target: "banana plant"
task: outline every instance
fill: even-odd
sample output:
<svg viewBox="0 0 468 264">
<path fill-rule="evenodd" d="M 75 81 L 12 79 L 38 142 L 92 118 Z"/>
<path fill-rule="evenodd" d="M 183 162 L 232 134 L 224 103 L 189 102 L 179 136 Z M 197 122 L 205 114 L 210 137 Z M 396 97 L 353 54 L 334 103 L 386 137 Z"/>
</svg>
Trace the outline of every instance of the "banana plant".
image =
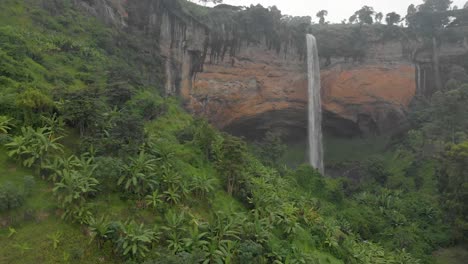
<svg viewBox="0 0 468 264">
<path fill-rule="evenodd" d="M 8 155 L 11 157 L 15 157 L 22 161 L 23 166 L 27 167 L 31 167 L 38 164 L 40 169 L 45 165 L 45 161 L 52 152 L 61 153 L 63 152 L 63 145 L 57 142 L 62 137 L 50 138 L 50 131 L 48 127 L 44 127 L 36 129 L 29 127 L 21 127 L 21 135 L 14 137 L 12 141 L 5 146 L 9 149 Z"/>
<path fill-rule="evenodd" d="M 47 237 L 51 240 L 54 249 L 57 249 L 59 244 L 60 244 L 63 233 L 59 231 L 55 231 L 57 232 L 47 235 Z"/>
<path fill-rule="evenodd" d="M 150 247 L 158 238 L 157 234 L 154 230 L 145 228 L 144 224 L 138 224 L 134 221 L 130 221 L 123 224 L 120 236 L 117 242 L 117 246 L 119 250 L 123 256 L 134 260 L 143 259 L 150 250 Z"/>
<path fill-rule="evenodd" d="M 8 116 L 0 116 L 0 134 L 7 134 L 8 132 L 12 127 L 11 123 L 12 119 L 7 117 Z"/>
<path fill-rule="evenodd" d="M 166 201 L 171 204 L 176 205 L 180 203 L 181 197 L 179 194 L 179 189 L 181 189 L 177 186 L 175 187 L 171 186 L 168 190 L 164 192 L 164 196 Z"/>
<path fill-rule="evenodd" d="M 125 190 L 138 196 L 143 197 L 147 193 L 154 190 L 158 184 L 155 178 L 156 164 L 156 160 L 142 150 L 139 154 L 137 158 L 130 159 L 130 163 L 124 166 L 124 172 L 122 176 L 118 179 L 118 185 L 123 185 Z"/>
<path fill-rule="evenodd" d="M 81 172 L 72 170 L 63 170 L 63 175 L 60 182 L 55 183 L 55 187 L 53 189 L 54 194 L 57 195 L 58 199 L 62 206 L 64 208 L 72 204 L 80 204 L 84 203 L 88 195 L 97 191 L 97 187 L 99 183 L 99 181 L 90 175 L 83 175 Z"/>
<path fill-rule="evenodd" d="M 161 198 L 163 197 L 159 192 L 157 189 L 150 194 L 145 197 L 145 202 L 147 207 L 148 206 L 154 209 L 158 209 L 163 203 L 162 199 Z"/>
<path fill-rule="evenodd" d="M 105 216 L 101 216 L 100 218 L 96 218 L 93 216 L 89 216 L 86 222 L 88 225 L 91 232 L 91 241 L 96 241 L 98 246 L 98 248 L 102 248 L 104 244 L 109 238 L 111 232 L 112 232 L 110 228 L 109 227 L 110 223 L 107 217 Z"/>
<path fill-rule="evenodd" d="M 189 187 L 191 192 L 198 198 L 203 198 L 205 197 L 214 190 L 215 180 L 215 179 L 205 174 L 195 174 L 191 179 L 191 181 Z"/>
<path fill-rule="evenodd" d="M 188 231 L 188 237 L 182 239 L 183 241 L 183 249 L 188 252 L 192 252 L 197 250 L 206 251 L 209 243 L 208 244 L 207 238 L 208 232 L 201 232 L 199 228 L 198 224 L 194 224 Z"/>
</svg>

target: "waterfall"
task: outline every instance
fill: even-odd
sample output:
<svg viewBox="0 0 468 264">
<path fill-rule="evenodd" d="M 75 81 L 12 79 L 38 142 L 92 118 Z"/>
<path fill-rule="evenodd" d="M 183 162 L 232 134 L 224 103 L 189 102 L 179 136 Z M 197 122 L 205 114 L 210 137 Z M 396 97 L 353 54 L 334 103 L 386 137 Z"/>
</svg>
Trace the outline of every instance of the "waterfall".
<svg viewBox="0 0 468 264">
<path fill-rule="evenodd" d="M 310 165 L 317 169 L 319 172 L 324 173 L 323 158 L 322 133 L 322 123 L 321 91 L 320 70 L 317 46 L 315 36 L 308 34 L 307 37 L 307 53 L 308 75 L 308 133 L 309 155 L 309 159 Z"/>
</svg>

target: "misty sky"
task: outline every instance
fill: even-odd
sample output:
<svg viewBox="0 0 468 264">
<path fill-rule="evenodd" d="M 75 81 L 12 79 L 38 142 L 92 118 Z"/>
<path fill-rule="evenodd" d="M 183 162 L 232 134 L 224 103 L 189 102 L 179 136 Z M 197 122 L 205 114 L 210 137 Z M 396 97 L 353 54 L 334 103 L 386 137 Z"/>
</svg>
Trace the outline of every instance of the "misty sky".
<svg viewBox="0 0 468 264">
<path fill-rule="evenodd" d="M 318 19 L 314 16 L 318 11 L 323 9 L 328 10 L 329 14 L 327 20 L 335 22 L 341 22 L 344 18 L 348 19 L 355 11 L 366 5 L 371 6 L 378 12 L 382 12 L 384 15 L 394 11 L 403 16 L 406 15 L 407 7 L 411 4 L 420 5 L 423 1 L 421 0 L 224 0 L 224 3 L 234 5 L 247 5 L 259 3 L 266 7 L 276 5 L 281 10 L 283 14 L 302 16 L 310 15 L 316 23 Z M 467 0 L 453 0 L 453 5 L 457 5 L 461 9 Z"/>
</svg>

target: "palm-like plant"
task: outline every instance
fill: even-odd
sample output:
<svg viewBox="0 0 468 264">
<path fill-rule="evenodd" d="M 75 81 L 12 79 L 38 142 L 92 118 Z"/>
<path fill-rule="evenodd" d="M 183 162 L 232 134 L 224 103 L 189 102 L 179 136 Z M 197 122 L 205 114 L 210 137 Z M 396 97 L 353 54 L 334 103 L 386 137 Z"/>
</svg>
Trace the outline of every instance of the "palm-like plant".
<svg viewBox="0 0 468 264">
<path fill-rule="evenodd" d="M 59 231 L 56 231 L 56 232 L 49 235 L 46 237 L 49 238 L 51 240 L 54 249 L 57 249 L 59 244 L 60 244 L 61 240 L 63 234 Z"/>
<path fill-rule="evenodd" d="M 205 197 L 214 190 L 215 179 L 207 176 L 206 174 L 202 174 L 200 175 L 195 175 L 191 178 L 190 187 L 189 185 L 190 190 L 197 198 L 201 198 Z"/>
<path fill-rule="evenodd" d="M 133 193 L 141 197 L 145 195 L 149 191 L 153 191 L 158 183 L 155 178 L 154 172 L 156 169 L 155 162 L 157 161 L 149 155 L 142 151 L 141 151 L 137 158 L 130 159 L 130 164 L 124 166 L 124 172 L 118 181 L 118 185 L 123 185 L 125 190 L 129 192 Z"/>
<path fill-rule="evenodd" d="M 208 233 L 206 232 L 201 232 L 198 225 L 196 224 L 192 226 L 194 227 L 189 228 L 188 237 L 182 239 L 183 241 L 183 249 L 188 252 L 192 252 L 198 250 L 206 251 L 209 243 L 206 239 Z"/>
<path fill-rule="evenodd" d="M 171 186 L 168 190 L 164 192 L 164 196 L 166 201 L 170 203 L 176 205 L 180 203 L 181 197 L 178 193 L 179 192 L 179 188 L 178 186 L 174 187 Z"/>
<path fill-rule="evenodd" d="M 256 209 L 254 209 L 251 214 L 252 216 L 250 220 L 251 221 L 245 221 L 244 223 L 243 230 L 244 228 L 244 233 L 249 235 L 252 240 L 257 242 L 260 243 L 265 243 L 268 241 L 270 234 L 272 226 L 273 226 L 269 218 L 263 218 L 260 216 L 260 212 Z"/>
<path fill-rule="evenodd" d="M 48 127 L 44 127 L 36 129 L 29 127 L 22 127 L 21 129 L 22 135 L 14 137 L 12 141 L 6 145 L 9 150 L 8 155 L 11 157 L 16 157 L 22 160 L 23 166 L 30 167 L 38 163 L 39 167 L 44 166 L 44 161 L 50 153 L 54 152 L 63 153 L 63 146 L 58 141 L 62 137 L 50 138 L 50 131 Z"/>
<path fill-rule="evenodd" d="M 182 179 L 179 173 L 177 173 L 174 169 L 171 164 L 167 163 L 160 165 L 160 175 L 162 182 L 161 184 L 163 188 L 167 189 L 172 186 L 180 186 L 181 184 Z"/>
<path fill-rule="evenodd" d="M 86 175 L 81 172 L 73 170 L 62 170 L 62 177 L 60 182 L 55 183 L 55 187 L 53 189 L 54 194 L 56 194 L 63 208 L 67 207 L 68 205 L 75 204 L 79 205 L 85 202 L 88 195 L 97 191 L 97 187 L 99 183 L 99 181 L 90 175 Z"/>
<path fill-rule="evenodd" d="M 11 123 L 12 119 L 7 117 L 8 116 L 0 116 L 0 134 L 7 134 L 8 132 L 11 128 L 12 127 Z"/>
<path fill-rule="evenodd" d="M 210 243 L 209 241 L 206 252 L 205 259 L 202 264 L 220 263 L 224 263 L 222 261 L 222 254 L 223 254 L 219 249 L 220 244 L 217 238 L 218 237 L 213 237 L 213 236 L 209 238 Z"/>
<path fill-rule="evenodd" d="M 58 117 L 56 113 L 54 113 L 51 117 L 41 116 L 41 119 L 44 126 L 48 127 L 49 131 L 50 131 L 49 136 L 51 139 L 56 137 L 59 136 L 65 135 L 65 123 L 62 118 Z"/>
<path fill-rule="evenodd" d="M 238 246 L 238 242 L 236 241 L 227 241 L 226 243 L 222 243 L 219 248 L 218 250 L 220 254 L 221 260 L 222 258 L 222 263 L 226 264 L 230 264 L 233 263 L 236 252 Z"/>
<path fill-rule="evenodd" d="M 26 251 L 33 249 L 29 246 L 29 244 L 25 242 L 26 243 L 17 243 L 12 246 L 20 250 L 21 254 L 22 255 L 23 255 L 27 252 Z"/>
<path fill-rule="evenodd" d="M 183 247 L 183 242 L 182 234 L 178 232 L 170 232 L 166 241 L 168 244 L 168 248 L 173 254 L 177 254 L 175 253 L 182 251 Z"/>
<path fill-rule="evenodd" d="M 157 189 L 150 194 L 145 197 L 146 206 L 149 206 L 155 209 L 159 208 L 163 201 L 161 200 L 162 196 Z"/>
<path fill-rule="evenodd" d="M 121 234 L 117 242 L 117 246 L 119 250 L 123 256 L 128 257 L 132 259 L 139 259 L 144 258 L 149 251 L 152 243 L 158 239 L 156 232 L 151 229 L 144 228 L 144 224 L 139 225 L 133 221 L 123 223 L 122 227 Z"/>
<path fill-rule="evenodd" d="M 56 156 L 52 158 L 47 160 L 43 168 L 49 170 L 50 174 L 49 178 L 54 182 L 56 182 L 63 177 L 63 172 L 66 171 L 75 170 L 79 170 L 80 168 L 81 162 L 77 156 L 73 155 L 72 155 L 68 157 Z"/>
<path fill-rule="evenodd" d="M 172 210 L 165 214 L 166 225 L 162 227 L 164 233 L 167 238 L 169 251 L 170 250 L 175 253 L 181 250 L 183 246 L 183 235 L 186 231 L 185 222 L 186 224 L 186 217 L 183 212 L 179 213 L 179 214 Z"/>
<path fill-rule="evenodd" d="M 94 218 L 94 216 L 89 216 L 86 222 L 89 226 L 90 232 L 91 230 L 91 237 L 92 237 L 91 241 L 96 240 L 97 242 L 98 248 L 101 248 L 103 245 L 109 238 L 111 231 L 109 227 L 110 223 L 107 217 L 103 216 L 99 218 Z"/>
</svg>

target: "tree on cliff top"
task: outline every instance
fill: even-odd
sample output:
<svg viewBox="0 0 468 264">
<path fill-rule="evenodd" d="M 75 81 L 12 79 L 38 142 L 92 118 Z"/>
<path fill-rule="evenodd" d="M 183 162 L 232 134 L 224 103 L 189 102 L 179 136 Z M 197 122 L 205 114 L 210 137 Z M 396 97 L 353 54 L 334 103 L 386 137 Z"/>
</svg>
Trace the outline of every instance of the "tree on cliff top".
<svg viewBox="0 0 468 264">
<path fill-rule="evenodd" d="M 380 12 L 376 14 L 375 15 L 375 21 L 380 24 L 383 18 L 383 14 L 384 13 Z"/>
<path fill-rule="evenodd" d="M 439 12 L 448 10 L 452 3 L 452 1 L 450 0 L 424 0 L 424 2 L 423 4 L 418 6 L 418 10 L 422 12 Z"/>
<path fill-rule="evenodd" d="M 328 15 L 328 11 L 326 10 L 323 10 L 319 11 L 316 15 L 319 19 L 319 24 L 321 24 L 322 25 L 328 23 L 325 21 L 325 17 Z"/>
<path fill-rule="evenodd" d="M 363 6 L 360 10 L 357 11 L 349 18 L 349 22 L 352 23 L 357 22 L 360 24 L 373 24 L 374 21 L 372 16 L 375 12 L 373 8 L 369 6 Z"/>
<path fill-rule="evenodd" d="M 386 14 L 386 21 L 387 25 L 391 26 L 399 22 L 401 18 L 402 17 L 398 14 L 394 12 L 393 12 Z"/>
</svg>

